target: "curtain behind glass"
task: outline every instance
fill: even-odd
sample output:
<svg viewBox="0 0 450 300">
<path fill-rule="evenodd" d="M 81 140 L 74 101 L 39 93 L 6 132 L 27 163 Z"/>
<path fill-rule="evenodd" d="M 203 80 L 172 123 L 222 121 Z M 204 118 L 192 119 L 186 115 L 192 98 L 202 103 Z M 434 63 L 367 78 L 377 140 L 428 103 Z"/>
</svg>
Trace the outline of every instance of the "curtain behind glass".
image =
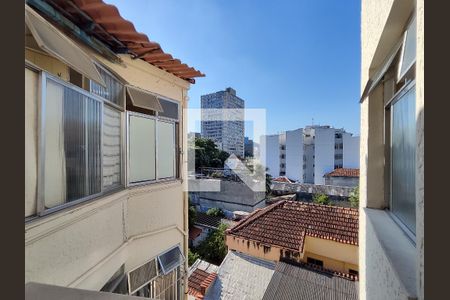
<svg viewBox="0 0 450 300">
<path fill-rule="evenodd" d="M 77 200 L 101 192 L 101 103 L 86 96 L 73 89 L 64 86 L 48 79 L 45 120 L 45 189 L 44 193 L 45 207 L 50 208 L 68 202 Z"/>
<path fill-rule="evenodd" d="M 64 131 L 63 110 L 64 86 L 52 81 L 47 81 L 46 88 L 45 132 L 45 136 L 44 145 L 45 149 L 44 170 L 45 177 L 44 188 L 44 197 L 45 207 L 50 208 L 65 203 L 66 197 L 66 164 L 64 146 Z"/>
<path fill-rule="evenodd" d="M 415 233 L 415 206 L 416 202 L 415 193 L 415 140 L 416 133 L 415 110 L 415 88 L 413 88 L 392 105 L 392 133 L 391 137 L 392 141 L 392 211 L 411 231 Z"/>
<path fill-rule="evenodd" d="M 120 112 L 117 111 L 105 105 L 104 107 L 103 124 L 103 186 L 106 188 L 110 188 L 121 184 L 121 125 Z"/>
<path fill-rule="evenodd" d="M 130 161 L 129 170 L 130 182 L 142 182 L 156 179 L 155 171 L 155 120 L 136 116 L 130 116 L 129 121 L 129 153 Z"/>
</svg>

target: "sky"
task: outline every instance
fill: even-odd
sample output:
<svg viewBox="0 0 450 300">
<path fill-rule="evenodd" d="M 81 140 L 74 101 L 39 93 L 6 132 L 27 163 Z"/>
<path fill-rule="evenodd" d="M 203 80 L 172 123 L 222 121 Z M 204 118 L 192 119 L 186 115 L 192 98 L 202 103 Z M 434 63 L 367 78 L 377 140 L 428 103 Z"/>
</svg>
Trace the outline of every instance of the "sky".
<svg viewBox="0 0 450 300">
<path fill-rule="evenodd" d="M 192 1 L 170 0 L 103 0 L 107 3 L 116 5 L 122 16 L 133 23 L 137 31 L 147 34 L 150 40 L 158 42 L 164 51 L 206 74 L 206 77 L 196 78 L 196 82 L 189 90 L 189 108 L 200 108 L 200 96 L 233 87 L 240 98 L 244 99 L 246 108 L 266 108 L 266 132 L 271 134 L 303 127 L 310 124 L 330 125 L 337 128 L 343 128 L 352 133 L 359 135 L 360 57 L 360 0 L 282 0 L 272 1 L 250 0 L 196 0 Z M 188 131 L 197 130 L 192 123 Z"/>
</svg>

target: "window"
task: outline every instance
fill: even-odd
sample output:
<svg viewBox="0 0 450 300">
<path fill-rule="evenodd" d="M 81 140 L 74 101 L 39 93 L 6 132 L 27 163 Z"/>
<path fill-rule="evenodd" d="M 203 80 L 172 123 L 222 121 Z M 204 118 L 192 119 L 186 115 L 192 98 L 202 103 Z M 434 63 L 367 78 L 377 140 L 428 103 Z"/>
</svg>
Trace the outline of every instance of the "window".
<svg viewBox="0 0 450 300">
<path fill-rule="evenodd" d="M 400 81 L 411 67 L 413 66 L 416 60 L 416 18 L 414 17 L 408 26 L 408 27 L 404 34 L 404 38 L 402 47 L 400 60 L 398 70 L 398 81 Z"/>
<path fill-rule="evenodd" d="M 112 103 L 122 107 L 123 106 L 124 92 L 124 85 L 110 73 L 101 67 L 97 67 L 100 74 L 106 85 L 106 88 L 100 85 L 93 81 L 91 81 L 90 85 L 90 89 L 91 93 L 95 94 L 111 102 Z"/>
<path fill-rule="evenodd" d="M 309 257 L 307 259 L 307 263 L 310 264 L 316 265 L 322 267 L 323 267 L 323 261 L 319 260 Z"/>
<path fill-rule="evenodd" d="M 98 196 L 105 192 L 122 186 L 122 131 L 121 112 L 107 105 L 102 98 L 92 94 L 73 84 L 65 82 L 45 72 L 41 72 L 42 91 L 41 98 L 41 120 L 39 126 L 39 168 L 38 181 L 37 214 L 42 215 L 65 207 L 69 204 L 78 203 Z M 71 79 L 78 78 L 75 83 L 81 83 L 80 78 L 75 76 Z"/>
<path fill-rule="evenodd" d="M 155 299 L 175 300 L 182 299 L 181 280 L 182 282 L 184 273 L 183 268 L 184 258 L 178 245 L 176 246 L 157 256 L 158 257 L 129 273 L 135 279 L 129 278 L 129 284 L 138 289 L 130 289 L 132 295 L 145 297 Z"/>
<path fill-rule="evenodd" d="M 135 184 L 168 179 L 179 178 L 179 155 L 178 146 L 179 128 L 178 121 L 159 116 L 160 112 L 155 116 L 132 112 L 128 112 L 129 136 L 129 168 L 128 172 L 129 176 L 129 184 Z M 172 114 L 173 118 L 179 115 Z M 178 103 L 176 110 L 178 113 Z"/>
<path fill-rule="evenodd" d="M 390 144 L 391 148 L 391 210 L 396 217 L 414 234 L 415 234 L 415 173 L 416 124 L 415 115 L 415 85 L 413 81 L 401 91 L 399 93 L 392 102 L 390 109 L 391 113 L 391 140 Z"/>
<path fill-rule="evenodd" d="M 112 293 L 128 295 L 128 292 L 127 277 L 124 271 L 124 265 L 122 265 L 103 287 L 102 287 L 100 291 L 108 292 Z"/>
</svg>

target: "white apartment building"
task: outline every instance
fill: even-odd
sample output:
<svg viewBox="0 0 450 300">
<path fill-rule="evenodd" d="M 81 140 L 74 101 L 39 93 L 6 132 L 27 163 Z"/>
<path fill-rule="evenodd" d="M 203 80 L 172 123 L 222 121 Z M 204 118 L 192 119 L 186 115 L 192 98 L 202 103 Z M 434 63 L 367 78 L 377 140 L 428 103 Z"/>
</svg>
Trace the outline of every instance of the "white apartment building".
<svg viewBox="0 0 450 300">
<path fill-rule="evenodd" d="M 175 60 L 144 34 L 136 32 L 130 22 L 122 18 L 116 8 L 100 0 L 86 1 L 59 1 L 57 6 L 53 1 L 27 1 L 25 8 L 25 174 L 24 225 L 26 297 L 52 300 L 69 298 L 70 293 L 89 294 L 89 299 L 130 299 L 129 295 L 169 300 L 185 299 L 188 241 L 188 202 L 186 188 L 187 152 L 185 107 L 187 108 L 187 92 L 195 77 L 204 76 L 200 72 Z M 91 24 L 88 32 L 84 31 L 86 24 Z M 111 293 L 128 295 L 119 297 Z"/>
<path fill-rule="evenodd" d="M 325 184 L 324 175 L 338 168 L 359 168 L 359 136 L 354 136 L 343 129 L 338 129 L 328 126 L 315 125 L 284 132 L 279 134 L 265 136 L 261 137 L 261 144 L 266 146 L 261 148 L 261 161 L 264 161 L 269 173 L 272 177 L 285 176 L 300 183 Z"/>
</svg>

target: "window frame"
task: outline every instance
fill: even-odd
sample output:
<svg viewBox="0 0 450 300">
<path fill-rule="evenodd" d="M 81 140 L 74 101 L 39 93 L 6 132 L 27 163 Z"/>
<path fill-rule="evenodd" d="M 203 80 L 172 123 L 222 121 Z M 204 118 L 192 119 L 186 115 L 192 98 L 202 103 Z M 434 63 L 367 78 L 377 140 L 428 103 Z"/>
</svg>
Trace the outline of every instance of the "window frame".
<svg viewBox="0 0 450 300">
<path fill-rule="evenodd" d="M 126 110 L 126 125 L 127 137 L 126 146 L 127 150 L 126 161 L 126 183 L 127 187 L 140 186 L 156 183 L 172 181 L 180 180 L 177 176 L 179 172 L 177 170 L 179 169 L 177 155 L 180 155 L 179 147 L 177 139 L 176 129 L 178 123 L 179 125 L 179 120 L 174 120 L 174 119 L 145 114 Z M 155 180 L 148 180 L 137 182 L 130 182 L 130 130 L 130 116 L 138 117 L 155 120 Z M 174 158 L 174 176 L 165 178 L 159 178 L 158 173 L 158 134 L 159 122 L 163 122 L 173 124 L 174 136 L 175 153 Z"/>
<path fill-rule="evenodd" d="M 410 32 L 410 28 L 414 21 L 415 23 L 416 21 L 415 27 L 416 25 L 416 30 L 415 34 L 417 38 L 417 26 L 416 15 L 415 10 L 410 17 L 408 21 L 407 25 L 403 33 L 403 35 L 401 39 L 401 45 L 400 54 L 397 72 L 397 76 L 396 83 L 399 83 L 405 76 L 411 68 L 415 65 L 416 61 L 417 53 L 417 48 L 416 51 L 415 56 L 413 61 L 404 69 L 404 72 L 402 72 L 403 62 L 404 58 L 407 39 Z"/>
<path fill-rule="evenodd" d="M 99 63 L 95 61 L 94 64 L 97 68 L 101 69 L 110 76 L 112 77 L 123 86 L 122 91 L 122 106 L 114 103 L 111 101 L 103 97 L 92 92 L 92 85 L 93 81 L 87 77 L 83 76 L 83 78 L 87 78 L 89 81 L 89 90 L 88 92 L 99 97 L 104 100 L 104 102 L 108 104 L 112 107 L 118 109 L 123 112 L 126 110 L 126 87 L 127 83 L 123 80 L 122 80 L 117 76 L 110 71 L 105 67 Z M 101 76 L 100 72 L 99 73 Z"/>
<path fill-rule="evenodd" d="M 124 174 L 124 150 L 123 152 L 124 137 L 123 110 L 120 111 L 121 117 L 121 180 L 120 185 L 105 189 L 103 182 L 103 140 L 104 105 L 108 105 L 113 108 L 117 109 L 116 105 L 111 105 L 110 101 L 79 87 L 58 77 L 51 74 L 45 70 L 38 68 L 39 75 L 38 94 L 38 124 L 37 129 L 38 143 L 37 166 L 38 164 L 36 207 L 36 214 L 32 216 L 25 218 L 26 221 L 45 216 L 58 211 L 104 196 L 125 189 Z M 101 132 L 100 137 L 101 175 L 101 187 L 100 192 L 72 201 L 61 204 L 51 208 L 45 209 L 45 197 L 44 193 L 45 187 L 45 170 L 44 166 L 46 153 L 45 145 L 46 105 L 47 90 L 46 89 L 48 79 L 56 83 L 73 90 L 100 103 L 101 104 L 100 113 L 100 128 Z M 32 64 L 33 69 L 37 68 Z"/>
<path fill-rule="evenodd" d="M 406 235 L 411 242 L 416 246 L 416 235 L 391 209 L 393 206 L 392 192 L 393 180 L 392 146 L 393 112 L 392 105 L 399 101 L 403 96 L 416 87 L 415 79 L 412 79 L 403 86 L 388 100 L 384 106 L 385 111 L 389 110 L 389 128 L 384 128 L 389 130 L 389 140 L 384 143 L 388 147 L 389 159 L 388 171 L 389 177 L 388 182 L 389 186 L 387 188 L 389 192 L 389 199 L 387 199 L 388 206 L 386 210 L 391 218 L 400 228 Z M 386 126 L 386 119 L 384 122 Z"/>
</svg>

